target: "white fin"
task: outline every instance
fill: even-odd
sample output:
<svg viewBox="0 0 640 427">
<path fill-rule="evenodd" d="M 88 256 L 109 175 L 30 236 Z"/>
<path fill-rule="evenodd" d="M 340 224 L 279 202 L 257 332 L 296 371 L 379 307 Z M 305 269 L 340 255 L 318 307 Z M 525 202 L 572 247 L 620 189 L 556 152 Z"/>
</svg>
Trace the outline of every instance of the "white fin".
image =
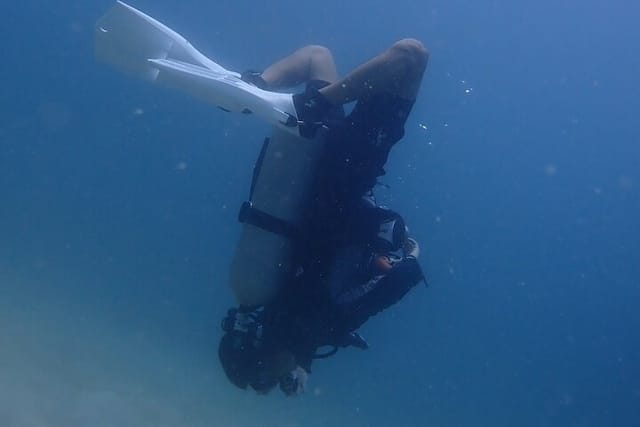
<svg viewBox="0 0 640 427">
<path fill-rule="evenodd" d="M 176 88 L 213 104 L 227 111 L 236 112 L 250 112 L 270 123 L 286 129 L 297 135 L 296 114 L 291 93 L 287 94 L 265 91 L 241 80 L 239 73 L 227 70 L 198 51 L 182 36 L 153 18 L 119 0 L 97 23 L 95 34 L 95 53 L 98 60 L 107 63 L 124 72 Z"/>
</svg>

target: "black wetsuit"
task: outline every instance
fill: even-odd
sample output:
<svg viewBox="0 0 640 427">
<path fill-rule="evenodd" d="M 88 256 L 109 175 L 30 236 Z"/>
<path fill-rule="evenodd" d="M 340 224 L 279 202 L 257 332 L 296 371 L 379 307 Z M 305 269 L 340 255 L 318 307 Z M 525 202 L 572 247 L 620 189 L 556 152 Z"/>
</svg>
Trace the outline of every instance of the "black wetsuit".
<svg viewBox="0 0 640 427">
<path fill-rule="evenodd" d="M 345 117 L 341 106 L 333 111 L 326 135 L 326 147 L 317 174 L 313 201 L 311 205 L 309 226 L 314 227 L 320 235 L 346 235 L 345 226 L 350 228 L 359 221 L 357 209 L 360 199 L 371 191 L 377 183 L 378 178 L 385 174 L 384 167 L 391 149 L 404 135 L 404 126 L 414 102 L 386 93 L 381 93 L 358 101 L 352 111 Z M 315 81 L 309 83 L 309 87 L 321 88 L 328 83 Z"/>
<path fill-rule="evenodd" d="M 374 276 L 365 271 L 356 271 L 350 280 L 342 280 L 340 284 L 327 286 L 328 277 L 343 249 L 356 246 L 361 253 L 360 265 L 366 263 L 374 248 L 373 240 L 378 230 L 379 218 L 371 204 L 363 202 L 363 197 L 372 191 L 379 177 L 385 174 L 384 167 L 391 149 L 404 135 L 404 125 L 414 102 L 388 94 L 379 94 L 358 102 L 350 114 L 340 117 L 340 111 L 334 113 L 326 135 L 326 146 L 314 187 L 314 196 L 307 212 L 304 228 L 308 234 L 297 250 L 301 274 L 293 278 L 267 310 L 266 322 L 272 338 L 294 353 L 302 366 L 308 368 L 318 347 L 326 345 L 339 346 L 347 345 L 345 336 L 359 328 L 371 316 L 392 305 L 424 278 L 416 260 L 412 258 L 403 259 L 385 276 Z M 311 82 L 316 89 L 324 86 L 324 82 Z"/>
</svg>

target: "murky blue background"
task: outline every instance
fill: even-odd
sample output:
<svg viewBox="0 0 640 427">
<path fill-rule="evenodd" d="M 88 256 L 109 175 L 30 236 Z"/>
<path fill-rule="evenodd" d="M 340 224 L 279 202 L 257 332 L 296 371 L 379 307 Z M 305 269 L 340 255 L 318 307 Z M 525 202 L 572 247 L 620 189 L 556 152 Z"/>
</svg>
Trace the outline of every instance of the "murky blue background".
<svg viewBox="0 0 640 427">
<path fill-rule="evenodd" d="M 420 38 L 431 51 L 431 62 L 403 142 L 394 149 L 380 198 L 404 214 L 423 247 L 423 262 L 433 286 L 416 288 L 401 303 L 369 322 L 362 331 L 371 343 L 370 351 L 347 350 L 316 365 L 305 397 L 296 400 L 274 393 L 264 398 L 229 386 L 216 359 L 219 320 L 233 300 L 226 282 L 232 250 L 240 232 L 235 213 L 247 194 L 252 166 L 268 128 L 253 118 L 228 114 L 174 92 L 123 76 L 93 61 L 93 24 L 113 3 L 104 0 L 59 2 L 27 0 L 3 5 L 0 116 L 0 424 L 4 426 L 417 426 L 640 426 L 640 257 L 640 149 L 638 145 L 640 7 L 630 2 L 576 1 L 326 1 L 314 6 L 298 1 L 134 1 L 136 6 L 180 32 L 205 53 L 231 69 L 261 68 L 305 43 L 320 43 L 332 48 L 342 74 L 404 36 Z"/>
</svg>

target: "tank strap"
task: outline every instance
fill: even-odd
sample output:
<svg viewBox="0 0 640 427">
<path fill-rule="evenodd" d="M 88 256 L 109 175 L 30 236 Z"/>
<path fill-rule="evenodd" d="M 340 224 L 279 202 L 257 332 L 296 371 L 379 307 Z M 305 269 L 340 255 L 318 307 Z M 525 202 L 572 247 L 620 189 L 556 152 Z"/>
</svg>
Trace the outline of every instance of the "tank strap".
<svg viewBox="0 0 640 427">
<path fill-rule="evenodd" d="M 299 237 L 300 233 L 297 227 L 293 224 L 272 215 L 254 207 L 252 201 L 257 180 L 260 174 L 263 162 L 271 139 L 267 137 L 264 141 L 259 155 L 253 169 L 252 179 L 249 194 L 249 200 L 243 203 L 238 214 L 238 219 L 240 223 L 252 225 L 259 228 L 276 234 L 295 239 Z"/>
<path fill-rule="evenodd" d="M 256 183 L 261 170 L 265 155 L 268 148 L 270 142 L 270 138 L 266 137 L 263 143 L 261 150 L 254 166 L 253 171 L 251 185 L 249 194 L 249 198 L 250 202 L 253 198 L 253 195 L 255 188 Z"/>
<path fill-rule="evenodd" d="M 293 239 L 298 239 L 301 237 L 301 233 L 296 225 L 286 221 L 253 207 L 251 201 L 242 203 L 238 217 L 239 222 L 252 225 L 267 231 Z"/>
</svg>

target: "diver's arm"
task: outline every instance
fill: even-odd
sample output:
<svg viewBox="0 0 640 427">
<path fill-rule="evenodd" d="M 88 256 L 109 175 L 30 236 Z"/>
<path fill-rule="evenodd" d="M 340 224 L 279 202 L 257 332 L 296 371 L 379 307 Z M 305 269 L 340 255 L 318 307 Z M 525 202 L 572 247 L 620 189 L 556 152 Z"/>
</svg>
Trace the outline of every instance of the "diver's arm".
<svg viewBox="0 0 640 427">
<path fill-rule="evenodd" d="M 394 264 L 387 274 L 375 277 L 366 283 L 351 289 L 337 298 L 336 302 L 343 316 L 344 327 L 351 331 L 359 328 L 372 316 L 395 304 L 401 299 L 417 284 L 425 278 L 415 256 L 409 254 Z"/>
</svg>

